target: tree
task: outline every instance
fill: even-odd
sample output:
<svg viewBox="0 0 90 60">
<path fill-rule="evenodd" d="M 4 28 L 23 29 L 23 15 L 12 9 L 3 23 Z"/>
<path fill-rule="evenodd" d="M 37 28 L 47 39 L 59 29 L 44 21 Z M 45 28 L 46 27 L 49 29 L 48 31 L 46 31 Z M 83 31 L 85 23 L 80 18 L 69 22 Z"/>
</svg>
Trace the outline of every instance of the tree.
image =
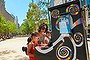
<svg viewBox="0 0 90 60">
<path fill-rule="evenodd" d="M 11 20 L 6 21 L 6 20 L 0 13 L 0 33 L 5 33 L 3 34 L 11 33 L 15 33 L 16 31 L 16 27 L 15 23 L 10 21 Z"/>
<path fill-rule="evenodd" d="M 27 14 L 27 22 L 29 27 L 29 31 L 32 32 L 34 32 L 35 31 L 37 27 L 36 28 L 36 24 L 38 24 L 38 22 L 40 19 L 41 18 L 40 11 L 39 7 L 35 4 L 34 3 L 30 3 L 29 6 L 29 8 Z"/>
<path fill-rule="evenodd" d="M 9 19 L 7 22 L 7 26 L 8 30 L 7 33 L 13 33 L 11 34 L 16 33 L 17 29 L 15 23 L 10 21 Z"/>
<path fill-rule="evenodd" d="M 20 33 L 23 34 L 28 34 L 37 30 L 39 25 L 44 22 L 47 23 L 48 23 L 48 20 L 46 16 L 47 16 L 47 14 L 46 10 L 42 9 L 44 10 L 41 9 L 39 5 L 32 3 L 31 4 L 30 2 L 29 7 L 26 17 L 27 15 L 27 19 L 25 19 L 20 28 Z"/>
<path fill-rule="evenodd" d="M 27 34 L 31 31 L 29 31 L 29 26 L 27 20 L 25 19 L 23 23 L 21 25 L 19 31 L 20 29 L 20 34 Z"/>
<path fill-rule="evenodd" d="M 33 3 L 31 3 L 30 2 L 29 7 L 27 14 L 27 20 L 29 27 L 29 31 L 33 32 L 37 30 L 38 28 L 37 27 L 42 23 L 48 21 L 47 18 L 43 17 L 45 16 L 43 15 L 47 13 L 43 10 L 41 10 L 39 6 Z M 41 21 L 42 21 L 42 22 L 41 23 Z"/>
<path fill-rule="evenodd" d="M 38 3 L 38 5 L 41 11 L 41 15 L 43 19 L 44 17 L 44 19 L 48 18 L 48 4 L 49 4 L 47 0 L 40 0 Z"/>
<path fill-rule="evenodd" d="M 40 10 L 36 4 L 32 3 L 31 4 L 30 2 L 29 7 L 27 14 L 27 19 L 30 20 L 40 20 L 40 16 L 41 18 L 40 14 Z"/>
<path fill-rule="evenodd" d="M 6 21 L 4 17 L 3 18 L 2 14 L 0 14 L 0 33 L 4 33 L 6 28 Z"/>
</svg>

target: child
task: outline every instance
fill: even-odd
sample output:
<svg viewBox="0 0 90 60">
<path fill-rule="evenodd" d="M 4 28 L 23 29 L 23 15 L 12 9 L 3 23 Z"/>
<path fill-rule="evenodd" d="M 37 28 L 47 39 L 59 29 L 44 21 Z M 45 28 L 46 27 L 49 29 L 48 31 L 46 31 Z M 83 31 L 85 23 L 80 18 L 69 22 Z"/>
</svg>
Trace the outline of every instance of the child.
<svg viewBox="0 0 90 60">
<path fill-rule="evenodd" d="M 44 44 L 48 44 L 51 38 L 51 34 L 50 31 L 47 31 L 46 34 L 44 41 Z"/>
<path fill-rule="evenodd" d="M 26 53 L 27 56 L 27 47 L 23 46 L 22 49 L 22 51 Z M 28 46 L 29 42 L 31 42 L 31 39 L 30 36 L 27 40 L 27 44 Z"/>
<path fill-rule="evenodd" d="M 37 60 L 37 59 L 34 55 L 35 48 L 38 44 L 38 39 L 37 35 L 39 35 L 37 33 L 33 33 L 32 32 L 31 37 L 28 44 L 26 45 L 28 45 L 27 50 L 27 55 L 29 56 L 30 60 Z"/>
<path fill-rule="evenodd" d="M 42 44 L 41 45 L 41 49 L 46 49 L 50 47 L 51 45 L 51 41 L 50 43 L 51 38 L 51 34 L 49 30 L 48 32 L 47 30 L 46 35 L 44 39 L 44 43 Z"/>
</svg>

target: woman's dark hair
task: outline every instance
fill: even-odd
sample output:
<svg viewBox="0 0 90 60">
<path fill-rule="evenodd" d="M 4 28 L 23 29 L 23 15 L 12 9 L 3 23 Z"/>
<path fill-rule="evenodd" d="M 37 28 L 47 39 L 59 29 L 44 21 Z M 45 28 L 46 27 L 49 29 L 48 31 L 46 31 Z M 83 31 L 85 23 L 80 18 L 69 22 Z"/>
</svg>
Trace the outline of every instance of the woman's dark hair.
<svg viewBox="0 0 90 60">
<path fill-rule="evenodd" d="M 31 43 L 31 38 L 30 36 L 27 40 L 27 44 L 29 44 L 30 41 Z"/>
<path fill-rule="evenodd" d="M 43 27 L 46 26 L 45 32 L 47 32 L 48 28 L 47 24 L 43 23 L 39 26 L 38 32 L 42 31 L 40 30 L 45 28 Z"/>
</svg>

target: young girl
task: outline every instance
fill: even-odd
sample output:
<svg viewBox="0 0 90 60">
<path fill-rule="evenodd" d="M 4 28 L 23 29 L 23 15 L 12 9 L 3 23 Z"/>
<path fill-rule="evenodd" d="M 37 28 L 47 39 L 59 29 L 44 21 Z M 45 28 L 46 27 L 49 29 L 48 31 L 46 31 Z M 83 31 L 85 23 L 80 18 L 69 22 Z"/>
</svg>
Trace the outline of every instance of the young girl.
<svg viewBox="0 0 90 60">
<path fill-rule="evenodd" d="M 34 55 L 35 48 L 38 44 L 38 40 L 37 33 L 32 33 L 31 36 L 31 38 L 29 38 L 29 43 L 26 45 L 28 45 L 27 50 L 27 55 L 29 56 L 30 60 L 37 60 L 37 59 Z"/>
<path fill-rule="evenodd" d="M 48 44 L 51 38 L 51 34 L 50 31 L 47 31 L 46 34 L 44 41 L 44 44 Z"/>
</svg>

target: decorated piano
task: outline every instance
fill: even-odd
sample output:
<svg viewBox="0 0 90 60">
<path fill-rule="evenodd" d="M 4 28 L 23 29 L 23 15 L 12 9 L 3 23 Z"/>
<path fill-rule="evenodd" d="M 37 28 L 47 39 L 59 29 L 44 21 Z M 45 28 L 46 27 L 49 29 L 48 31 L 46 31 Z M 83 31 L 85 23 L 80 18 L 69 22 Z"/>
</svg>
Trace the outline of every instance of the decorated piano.
<svg viewBox="0 0 90 60">
<path fill-rule="evenodd" d="M 38 47 L 36 47 L 35 51 L 35 55 L 38 59 L 39 60 L 88 60 L 88 51 L 87 42 L 85 29 L 84 27 L 82 13 L 81 15 L 82 10 L 80 6 L 80 2 L 78 1 L 74 1 L 67 3 L 56 6 L 49 8 L 49 10 L 51 14 L 51 19 L 52 29 L 51 36 L 52 46 L 51 46 L 46 49 L 42 49 Z"/>
</svg>

